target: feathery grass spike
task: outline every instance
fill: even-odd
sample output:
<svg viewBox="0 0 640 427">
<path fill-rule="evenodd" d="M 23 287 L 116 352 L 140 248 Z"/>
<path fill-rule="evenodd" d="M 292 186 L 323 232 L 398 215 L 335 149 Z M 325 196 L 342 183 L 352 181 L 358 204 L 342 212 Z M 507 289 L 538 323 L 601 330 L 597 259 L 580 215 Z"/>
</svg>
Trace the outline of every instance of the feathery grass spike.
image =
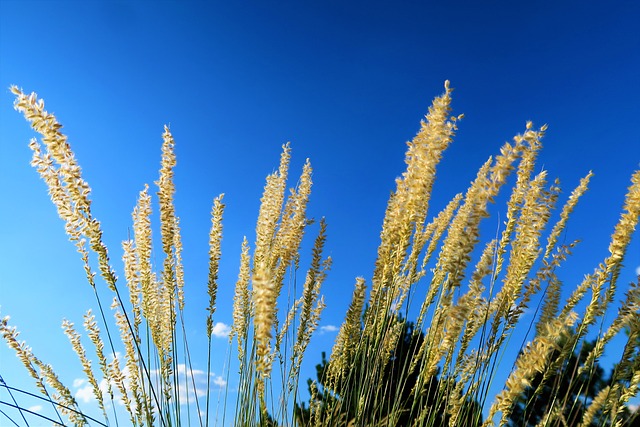
<svg viewBox="0 0 640 427">
<path fill-rule="evenodd" d="M 41 138 L 31 140 L 32 165 L 45 183 L 68 237 L 80 255 L 85 275 L 98 304 L 97 318 L 90 309 L 84 316 L 84 327 L 94 350 L 88 353 L 72 322 L 63 320 L 63 327 L 106 425 L 120 425 L 117 413 L 127 411 L 130 424 L 137 426 L 208 425 L 214 414 L 209 401 L 215 385 L 226 382 L 225 405 L 235 403 L 233 425 L 367 426 L 502 425 L 612 425 L 623 427 L 640 414 L 631 407 L 640 389 L 639 320 L 640 283 L 629 286 L 621 303 L 615 303 L 624 261 L 640 218 L 640 170 L 633 174 L 618 223 L 614 226 L 606 258 L 564 297 L 561 271 L 577 243 L 559 244 L 571 215 L 593 176 L 590 171 L 568 197 L 552 227 L 548 226 L 560 197 L 559 181 L 551 179 L 548 171 L 534 172 L 547 125 L 536 129 L 532 122 L 481 166 L 466 192 L 459 193 L 428 223 L 438 164 L 452 141 L 462 115 L 451 116 L 452 90 L 447 80 L 444 93 L 434 99 L 415 137 L 407 145 L 404 172 L 397 178 L 384 215 L 368 293 L 364 278 L 357 277 L 351 300 L 329 356 L 318 367 L 318 381 L 309 381 L 310 406 L 300 405 L 298 383 L 313 335 L 326 302 L 320 292 L 332 260 L 323 256 L 327 228 L 323 217 L 307 264 L 301 255 L 305 231 L 314 222 L 307 217 L 312 183 L 312 166 L 307 159 L 295 187 L 286 192 L 292 148 L 283 144 L 278 169 L 267 177 L 258 212 L 253 253 L 244 237 L 233 301 L 233 322 L 227 344 L 237 341 L 237 379 L 223 378 L 213 374 L 214 356 L 225 353 L 214 346 L 214 319 L 223 273 L 221 254 L 223 195 L 213 200 L 209 237 L 206 321 L 208 348 L 206 372 L 186 338 L 198 335 L 186 326 L 183 248 L 175 202 L 175 141 L 168 127 L 164 126 L 157 191 L 161 252 L 153 252 L 152 198 L 145 184 L 132 213 L 133 234 L 122 243 L 124 272 L 129 298 L 121 296 L 115 271 L 111 266 L 101 224 L 91 213 L 91 192 L 60 123 L 37 96 L 11 86 L 15 109 L 22 113 Z M 38 358 L 5 316 L 0 321 L 0 335 L 17 356 L 50 406 L 52 422 L 85 425 L 95 421 L 83 412 L 72 390 L 65 385 L 50 365 Z M 625 331 L 629 332 L 609 381 L 598 380 L 599 359 Z M 511 185 L 505 206 L 495 207 L 506 219 L 486 241 L 483 221 L 493 213 L 500 191 Z M 104 290 L 95 282 L 98 271 L 111 292 L 113 317 L 110 321 L 103 308 Z M 500 369 L 513 364 L 503 390 L 491 396 Z M 301 288 L 298 284 L 298 268 L 307 268 Z M 225 413 L 215 420 L 229 425 Z M 522 345 L 519 355 L 507 350 Z M 535 400 L 540 398 L 547 400 L 541 409 Z M 418 314 L 415 323 L 404 316 Z M 518 410 L 532 419 L 518 418 Z"/>
</svg>

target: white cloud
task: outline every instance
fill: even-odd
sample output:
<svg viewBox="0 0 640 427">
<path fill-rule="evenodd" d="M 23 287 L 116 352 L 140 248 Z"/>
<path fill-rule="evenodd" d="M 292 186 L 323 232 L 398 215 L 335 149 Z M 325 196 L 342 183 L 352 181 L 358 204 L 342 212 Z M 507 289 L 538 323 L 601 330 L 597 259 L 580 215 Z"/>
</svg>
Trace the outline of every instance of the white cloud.
<svg viewBox="0 0 640 427">
<path fill-rule="evenodd" d="M 179 364 L 178 367 L 178 374 L 180 375 L 184 375 L 188 372 L 194 376 L 200 376 L 205 374 L 205 372 L 201 370 L 196 369 L 192 369 L 188 370 L 186 364 Z M 153 372 L 157 373 L 157 370 Z"/>
<path fill-rule="evenodd" d="M 90 384 L 85 384 L 87 385 L 82 386 L 77 390 L 75 394 L 75 398 L 79 401 L 85 403 L 89 403 L 95 399 L 93 388 Z M 75 384 L 79 381 L 78 380 L 74 380 L 74 387 L 79 387 Z M 87 381 L 79 380 L 80 386 L 81 384 Z"/>
<path fill-rule="evenodd" d="M 640 266 L 638 266 L 635 271 L 637 276 L 640 276 Z"/>
<path fill-rule="evenodd" d="M 74 396 L 79 402 L 86 403 L 96 401 L 93 385 L 84 378 L 79 378 L 73 380 L 73 386 L 76 390 Z M 109 400 L 109 382 L 103 378 L 98 383 L 98 387 L 102 394 L 105 401 Z M 115 383 L 116 382 L 111 382 L 111 387 L 115 402 L 121 405 L 124 405 L 119 389 Z M 126 388 L 129 388 L 130 378 L 129 369 L 125 366 L 122 370 L 122 374 L 124 378 L 124 383 Z M 117 351 L 115 356 L 119 358 L 121 364 L 125 362 Z"/>
<path fill-rule="evenodd" d="M 212 334 L 216 337 L 221 338 L 228 338 L 229 335 L 231 331 L 231 327 L 230 326 L 226 324 L 221 322 L 216 322 L 218 323 L 215 323 L 212 330 Z"/>
<path fill-rule="evenodd" d="M 42 411 L 43 407 L 40 405 L 35 405 L 27 408 L 27 410 L 34 412 L 37 412 L 35 413 Z"/>
<path fill-rule="evenodd" d="M 207 372 L 197 369 L 190 369 L 186 364 L 178 364 L 177 368 L 178 384 L 178 388 L 177 393 L 180 397 L 180 404 L 189 404 L 194 402 L 196 398 L 200 398 L 206 396 L 207 384 Z M 85 403 L 89 403 L 96 400 L 92 386 L 85 378 L 74 379 L 73 384 L 75 391 L 74 396 L 80 402 Z M 228 384 L 223 377 L 209 372 L 211 390 L 218 390 L 223 388 Z M 111 385 L 114 396 L 114 402 L 120 405 L 124 405 L 122 397 L 118 388 L 114 382 Z M 103 378 L 99 383 L 99 387 L 106 402 L 108 399 L 108 382 Z M 126 388 L 129 389 L 130 376 L 128 368 L 124 367 L 122 371 L 124 378 Z M 149 372 L 156 383 L 158 380 L 159 371 L 154 369 Z M 219 326 L 219 330 L 223 328 Z"/>
<path fill-rule="evenodd" d="M 324 325 L 326 326 L 321 326 L 319 329 L 321 334 L 331 332 L 335 332 L 339 330 L 339 329 L 337 326 L 333 325 Z"/>
<path fill-rule="evenodd" d="M 214 384 L 220 388 L 222 388 L 226 386 L 227 382 L 222 376 L 213 376 L 212 374 L 213 378 L 213 384 Z"/>
<path fill-rule="evenodd" d="M 196 369 L 190 369 L 184 364 L 178 364 L 180 404 L 185 404 L 194 403 L 194 396 L 199 398 L 206 396 L 207 384 L 207 374 L 205 371 Z M 226 382 L 222 376 L 216 375 L 213 373 L 209 373 L 210 379 L 210 389 L 220 389 L 226 386 Z M 157 375 L 157 371 L 155 371 L 153 375 Z"/>
</svg>

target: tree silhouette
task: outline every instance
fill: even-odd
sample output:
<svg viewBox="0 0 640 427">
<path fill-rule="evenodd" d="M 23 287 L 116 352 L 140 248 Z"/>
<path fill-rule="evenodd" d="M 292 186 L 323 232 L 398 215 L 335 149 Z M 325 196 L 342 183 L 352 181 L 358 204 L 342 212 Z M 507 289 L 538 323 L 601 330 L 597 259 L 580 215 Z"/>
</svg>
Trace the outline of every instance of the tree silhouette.
<svg viewBox="0 0 640 427">
<path fill-rule="evenodd" d="M 576 427 L 580 425 L 586 408 L 600 391 L 613 384 L 615 365 L 608 375 L 597 362 L 589 372 L 578 373 L 596 341 L 586 341 L 559 366 L 538 374 L 531 380 L 531 384 L 515 401 L 508 423 L 508 427 L 532 427 L 540 424 L 553 405 L 561 407 L 561 413 L 549 426 Z M 385 395 L 380 402 L 394 402 L 396 405 L 381 405 L 376 410 L 376 418 L 383 420 L 392 410 L 399 414 L 397 425 L 411 425 L 417 416 L 417 406 L 426 404 L 432 409 L 428 419 L 423 424 L 431 426 L 449 426 L 450 417 L 446 410 L 447 401 L 442 394 L 456 382 L 434 376 L 427 382 L 418 405 L 411 393 L 417 379 L 417 372 L 407 372 L 411 359 L 424 340 L 424 334 L 414 332 L 414 323 L 401 320 L 404 324 L 403 330 L 382 377 Z M 334 399 L 343 399 L 339 416 L 332 414 L 333 425 L 347 425 L 355 418 L 360 391 L 357 384 L 365 365 L 361 360 L 355 360 L 347 378 L 348 384 L 341 390 L 348 390 L 351 396 L 337 396 L 325 388 L 328 363 L 326 353 L 322 351 L 322 360 L 316 367 L 316 378 L 315 403 L 321 417 L 326 416 L 325 411 Z M 482 424 L 482 407 L 475 401 L 467 400 L 463 406 L 456 425 L 464 427 L 476 427 Z M 640 427 L 640 411 L 631 412 L 625 405 L 622 409 L 622 427 Z M 298 425 L 305 426 L 310 425 L 310 408 L 304 402 L 295 405 L 295 415 Z M 587 427 L 612 426 L 609 417 L 599 412 Z M 551 360 L 558 358 L 560 350 L 554 350 Z M 313 380 L 307 379 L 310 395 Z"/>
<path fill-rule="evenodd" d="M 412 392 L 417 380 L 418 371 L 409 372 L 409 366 L 412 358 L 424 340 L 424 333 L 414 332 L 414 323 L 399 319 L 403 324 L 403 330 L 382 375 L 382 382 L 385 386 L 384 395 L 377 400 L 381 403 L 375 408 L 376 418 L 383 420 L 393 411 L 398 417 L 396 425 L 410 425 L 417 416 L 418 406 L 428 405 L 432 410 L 427 425 L 436 426 L 448 426 L 450 417 L 446 410 L 447 402 L 442 396 L 444 383 L 434 375 L 423 388 L 419 402 L 415 402 Z M 340 425 L 346 425 L 355 418 L 360 392 L 356 382 L 364 375 L 363 369 L 366 365 L 360 360 L 355 360 L 346 380 L 351 383 L 340 389 L 349 391 L 350 396 L 335 396 L 325 388 L 328 363 L 326 353 L 322 352 L 322 362 L 316 366 L 316 403 L 321 417 L 329 402 L 335 399 L 342 399 Z M 481 424 L 481 407 L 477 402 L 467 401 L 463 405 L 457 425 L 475 427 Z M 298 424 L 303 426 L 310 425 L 310 410 L 304 402 L 294 408 Z M 309 393 L 313 395 L 311 390 L 313 381 L 308 379 Z M 456 385 L 449 380 L 449 385 Z M 332 414 L 332 420 L 337 418 Z"/>
<path fill-rule="evenodd" d="M 562 365 L 537 374 L 531 381 L 531 385 L 516 399 L 508 425 L 512 427 L 532 427 L 540 424 L 554 405 L 561 408 L 560 413 L 554 422 L 548 425 L 571 427 L 580 425 L 587 407 L 600 391 L 613 384 L 612 379 L 616 368 L 614 366 L 608 378 L 605 374 L 605 370 L 596 362 L 591 370 L 579 373 L 579 369 L 584 363 L 589 353 L 595 346 L 595 341 L 584 341 L 580 348 L 572 353 Z M 628 408 L 624 406 L 622 427 L 640 427 L 640 417 L 630 412 Z M 611 426 L 610 418 L 599 412 L 587 427 Z M 551 360 L 555 359 L 559 354 L 559 350 L 554 350 Z"/>
</svg>

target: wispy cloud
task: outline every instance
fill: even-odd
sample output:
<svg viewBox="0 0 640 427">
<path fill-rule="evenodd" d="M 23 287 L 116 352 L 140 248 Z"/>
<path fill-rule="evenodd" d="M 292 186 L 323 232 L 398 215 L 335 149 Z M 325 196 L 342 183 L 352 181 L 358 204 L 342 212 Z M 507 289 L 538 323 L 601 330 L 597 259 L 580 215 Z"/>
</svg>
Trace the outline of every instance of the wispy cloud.
<svg viewBox="0 0 640 427">
<path fill-rule="evenodd" d="M 638 266 L 635 271 L 637 276 L 640 276 L 640 266 Z"/>
<path fill-rule="evenodd" d="M 230 326 L 226 324 L 221 322 L 218 322 L 214 324 L 212 332 L 213 335 L 218 338 L 228 338 L 231 328 Z"/>
<path fill-rule="evenodd" d="M 337 326 L 333 325 L 324 325 L 319 328 L 321 334 L 338 331 L 339 329 Z"/>
<path fill-rule="evenodd" d="M 27 408 L 27 410 L 34 412 L 41 412 L 43 408 L 41 405 L 35 405 Z"/>
<path fill-rule="evenodd" d="M 179 390 L 176 392 L 180 397 L 180 404 L 186 404 L 193 403 L 195 399 L 206 396 L 207 382 L 207 374 L 204 370 L 190 369 L 184 364 L 179 364 L 177 368 Z M 78 378 L 73 381 L 73 385 L 76 390 L 74 396 L 80 402 L 85 403 L 89 403 L 96 400 L 93 387 L 86 379 Z M 223 377 L 214 373 L 209 373 L 210 379 L 210 389 L 215 390 L 224 388 L 227 383 Z M 118 388 L 115 384 L 111 384 L 115 402 L 121 405 L 124 404 Z M 108 399 L 108 382 L 103 378 L 99 383 L 99 387 L 102 392 L 105 399 Z M 127 389 L 130 381 L 129 369 L 125 367 L 122 371 Z M 159 374 L 158 370 L 152 370 L 149 374 L 156 379 Z"/>
<path fill-rule="evenodd" d="M 179 387 L 180 403 L 185 404 L 193 403 L 196 397 L 198 398 L 206 396 L 207 384 L 207 374 L 205 371 L 196 369 L 189 370 L 185 364 L 178 364 Z M 215 390 L 224 388 L 226 386 L 226 382 L 222 376 L 217 375 L 214 373 L 209 373 L 210 379 L 210 389 Z"/>
<path fill-rule="evenodd" d="M 227 382 L 222 376 L 216 376 L 212 374 L 213 379 L 212 381 L 214 385 L 218 386 L 218 388 L 222 388 L 226 386 Z"/>
<path fill-rule="evenodd" d="M 93 386 L 85 380 L 81 379 L 76 379 L 73 383 L 74 387 L 78 389 L 75 394 L 75 398 L 79 401 L 83 403 L 88 403 L 95 400 L 95 398 L 93 390 Z M 106 387 L 106 380 L 105 383 L 105 389 Z"/>
<path fill-rule="evenodd" d="M 84 403 L 88 403 L 96 401 L 96 399 L 93 387 L 88 381 L 87 379 L 79 378 L 73 380 L 73 386 L 76 390 L 74 397 L 80 402 Z M 98 386 L 103 395 L 104 399 L 107 399 L 108 393 L 108 384 L 106 379 L 102 379 L 98 384 Z M 114 398 L 118 403 L 122 404 L 116 385 L 112 383 L 112 388 L 114 392 Z M 128 371 L 125 367 L 123 374 L 127 383 L 128 383 Z"/>
</svg>

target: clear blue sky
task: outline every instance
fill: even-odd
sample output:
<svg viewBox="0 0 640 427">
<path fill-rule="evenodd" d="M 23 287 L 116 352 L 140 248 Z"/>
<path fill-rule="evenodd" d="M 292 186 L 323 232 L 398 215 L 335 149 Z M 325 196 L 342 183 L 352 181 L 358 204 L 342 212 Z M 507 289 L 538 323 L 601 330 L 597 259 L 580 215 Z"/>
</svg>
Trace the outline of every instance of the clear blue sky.
<svg viewBox="0 0 640 427">
<path fill-rule="evenodd" d="M 54 365 L 69 382 L 80 372 L 59 326 L 63 316 L 79 323 L 84 310 L 93 306 L 93 296 L 84 279 L 80 261 L 35 171 L 30 168 L 27 143 L 33 135 L 26 121 L 12 108 L 11 84 L 39 94 L 62 123 L 93 192 L 94 214 L 102 221 L 113 262 L 122 277 L 120 242 L 127 237 L 131 210 L 144 183 L 154 183 L 159 165 L 162 126 L 169 123 L 177 143 L 176 204 L 183 228 L 190 334 L 195 342 L 203 337 L 208 228 L 211 199 L 224 191 L 226 204 L 221 283 L 216 321 L 228 323 L 242 237 L 247 234 L 251 243 L 264 177 L 276 168 L 282 143 L 292 141 L 292 177 L 309 157 L 315 170 L 310 216 L 328 218 L 328 252 L 335 262 L 324 289 L 327 306 L 321 325 L 339 325 L 348 305 L 355 276 L 370 278 L 385 204 L 396 177 L 402 173 L 405 142 L 413 137 L 432 98 L 442 92 L 446 78 L 454 88 L 454 114 L 465 113 L 453 146 L 447 152 L 438 172 L 433 205 L 435 214 L 454 194 L 465 190 L 480 165 L 531 120 L 537 125 L 550 124 L 539 166 L 562 181 L 565 196 L 590 169 L 596 173 L 590 189 L 569 224 L 567 240 L 582 239 L 567 274 L 567 286 L 574 286 L 607 255 L 608 239 L 617 220 L 630 176 L 640 163 L 640 5 L 637 1 L 437 2 L 323 1 L 319 2 L 89 1 L 0 1 L 0 242 L 0 311 L 10 315 L 36 353 Z M 25 384 L 18 362 L 6 347 L 0 344 L 0 373 L 10 384 Z M 317 334 L 308 353 L 303 379 L 311 375 L 322 350 L 331 350 L 334 333 Z M 640 263 L 640 243 L 636 235 L 620 284 L 631 282 Z"/>
</svg>

